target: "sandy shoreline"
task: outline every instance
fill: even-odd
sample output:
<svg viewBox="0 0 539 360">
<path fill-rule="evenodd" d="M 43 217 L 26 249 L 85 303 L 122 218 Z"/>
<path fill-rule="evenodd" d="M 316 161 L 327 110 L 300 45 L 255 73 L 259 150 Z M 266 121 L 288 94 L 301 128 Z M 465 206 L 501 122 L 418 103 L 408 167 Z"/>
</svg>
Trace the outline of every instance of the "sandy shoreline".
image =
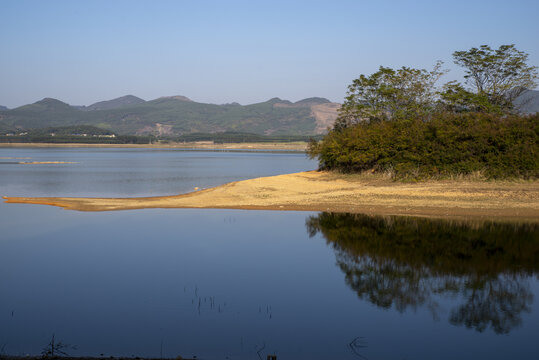
<svg viewBox="0 0 539 360">
<path fill-rule="evenodd" d="M 130 198 L 121 198 L 3 197 L 7 203 L 21 203 L 51 205 L 71 210 L 86 211 L 105 211 L 150 208 L 209 208 L 275 210 L 321 211 L 361 213 L 373 215 L 404 215 L 440 218 L 477 219 L 498 219 L 539 222 L 539 182 L 471 181 L 432 181 L 420 183 L 401 183 L 373 176 L 350 176 L 324 172 L 311 171 L 298 173 L 259 178 L 229 183 L 214 188 L 173 196 Z"/>
<path fill-rule="evenodd" d="M 82 147 L 91 148 L 138 148 L 171 149 L 193 149 L 216 150 L 266 150 L 289 151 L 305 151 L 307 147 L 307 142 L 294 142 L 280 143 L 276 142 L 260 143 L 226 143 L 218 144 L 208 141 L 202 141 L 198 142 L 194 142 L 158 144 L 93 144 L 71 143 L 0 143 L 0 147 L 14 147 L 18 148 L 23 147 L 34 147 L 49 148 L 53 147 L 66 148 Z"/>
</svg>

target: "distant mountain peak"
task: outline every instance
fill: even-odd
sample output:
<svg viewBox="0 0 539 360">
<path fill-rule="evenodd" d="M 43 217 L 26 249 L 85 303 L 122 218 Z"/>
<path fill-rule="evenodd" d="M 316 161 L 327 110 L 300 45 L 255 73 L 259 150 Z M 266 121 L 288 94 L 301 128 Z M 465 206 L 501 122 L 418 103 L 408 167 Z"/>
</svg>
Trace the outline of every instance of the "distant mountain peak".
<svg viewBox="0 0 539 360">
<path fill-rule="evenodd" d="M 275 104 L 282 103 L 290 103 L 291 105 L 291 102 L 287 100 L 283 100 L 278 97 L 275 97 L 270 99 L 266 102 Z"/>
<path fill-rule="evenodd" d="M 183 101 L 192 102 L 194 101 L 185 96 L 180 95 L 176 95 L 174 96 L 165 96 L 158 98 L 161 99 L 171 99 Z"/>
<path fill-rule="evenodd" d="M 45 109 L 48 110 L 67 109 L 71 109 L 72 107 L 68 104 L 59 100 L 52 98 L 47 97 L 40 100 L 29 106 L 36 105 Z"/>
<path fill-rule="evenodd" d="M 99 110 L 106 110 L 124 107 L 125 106 L 140 104 L 146 101 L 133 95 L 126 95 L 121 97 L 110 100 L 103 101 L 95 103 L 86 107 L 79 107 L 79 109 L 88 111 Z"/>
<path fill-rule="evenodd" d="M 539 90 L 525 90 L 519 97 L 515 99 L 514 103 L 517 110 L 522 113 L 527 114 L 539 113 Z"/>
<path fill-rule="evenodd" d="M 0 111 L 3 111 L 10 110 L 5 106 L 0 105 Z"/>
<path fill-rule="evenodd" d="M 331 101 L 325 98 L 319 97 L 310 97 L 296 102 L 293 104 L 319 104 L 330 103 Z"/>
<path fill-rule="evenodd" d="M 331 103 L 331 101 L 325 98 L 319 97 L 312 97 L 297 101 L 297 102 L 292 103 L 291 101 L 287 100 L 283 100 L 277 97 L 275 97 L 271 99 L 267 101 L 267 102 L 275 104 L 285 104 L 289 105 L 305 107 L 309 107 L 313 105 L 326 104 Z"/>
<path fill-rule="evenodd" d="M 121 100 L 138 102 L 142 102 L 146 101 L 136 96 L 129 94 L 130 95 L 126 95 L 112 100 Z"/>
<path fill-rule="evenodd" d="M 36 102 L 33 104 L 59 104 L 70 105 L 57 99 L 52 98 L 48 97 L 44 98 L 43 99 Z"/>
</svg>

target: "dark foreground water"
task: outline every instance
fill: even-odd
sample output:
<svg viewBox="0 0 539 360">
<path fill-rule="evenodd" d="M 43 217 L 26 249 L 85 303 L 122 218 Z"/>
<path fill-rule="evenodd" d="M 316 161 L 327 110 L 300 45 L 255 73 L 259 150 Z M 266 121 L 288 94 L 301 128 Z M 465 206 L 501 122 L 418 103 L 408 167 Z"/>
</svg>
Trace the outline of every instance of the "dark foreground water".
<svg viewBox="0 0 539 360">
<path fill-rule="evenodd" d="M 0 354 L 39 354 L 55 333 L 55 338 L 78 348 L 65 350 L 72 355 L 139 356 L 170 357 L 195 355 L 200 359 L 258 359 L 272 353 L 283 359 L 536 359 L 539 354 L 539 227 L 529 224 L 467 223 L 327 213 L 180 209 L 158 209 L 95 213 L 74 212 L 46 206 L 1 203 L 0 208 Z M 317 165 L 300 154 L 84 149 L 0 149 L 0 195 L 135 196 L 173 194 L 246 178 L 314 169 Z M 20 165 L 16 161 L 74 161 L 78 164 Z"/>
</svg>

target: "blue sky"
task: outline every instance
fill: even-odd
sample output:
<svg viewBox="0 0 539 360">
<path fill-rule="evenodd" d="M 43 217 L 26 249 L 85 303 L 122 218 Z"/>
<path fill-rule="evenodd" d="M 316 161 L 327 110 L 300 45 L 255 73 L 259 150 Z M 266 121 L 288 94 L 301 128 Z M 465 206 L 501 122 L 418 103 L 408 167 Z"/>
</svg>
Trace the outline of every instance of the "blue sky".
<svg viewBox="0 0 539 360">
<path fill-rule="evenodd" d="M 245 105 L 277 97 L 294 101 L 317 95 L 341 103 L 350 82 L 361 74 L 371 74 L 381 65 L 392 67 L 407 66 L 430 69 L 437 60 L 442 60 L 451 71 L 443 80 L 461 79 L 462 73 L 452 62 L 451 52 L 485 44 L 497 47 L 502 44 L 516 44 L 517 48 L 530 54 L 528 64 L 539 66 L 539 1 L 339 1 L 113 1 L 52 1 L 0 0 L 0 104 L 12 108 L 50 96 L 75 105 L 84 105 L 129 94 L 148 100 L 167 95 L 185 95 L 196 101 L 215 103 L 238 102 Z"/>
</svg>

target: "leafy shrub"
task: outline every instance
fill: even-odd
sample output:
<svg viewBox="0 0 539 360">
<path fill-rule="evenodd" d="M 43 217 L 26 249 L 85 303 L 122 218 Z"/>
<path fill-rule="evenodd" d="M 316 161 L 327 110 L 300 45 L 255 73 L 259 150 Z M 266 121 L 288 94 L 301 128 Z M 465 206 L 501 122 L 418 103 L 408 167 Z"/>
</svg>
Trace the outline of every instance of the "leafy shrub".
<svg viewBox="0 0 539 360">
<path fill-rule="evenodd" d="M 310 142 L 309 153 L 312 158 L 319 158 L 319 169 L 334 170 L 347 173 L 370 170 L 380 172 L 392 170 L 396 179 L 416 179 L 465 175 L 480 172 L 489 179 L 500 178 L 521 178 L 530 179 L 539 177 L 539 114 L 531 116 L 504 116 L 480 113 L 439 113 L 428 121 L 417 119 L 399 119 L 388 121 L 361 123 L 339 130 L 333 130 L 320 142 Z"/>
</svg>

